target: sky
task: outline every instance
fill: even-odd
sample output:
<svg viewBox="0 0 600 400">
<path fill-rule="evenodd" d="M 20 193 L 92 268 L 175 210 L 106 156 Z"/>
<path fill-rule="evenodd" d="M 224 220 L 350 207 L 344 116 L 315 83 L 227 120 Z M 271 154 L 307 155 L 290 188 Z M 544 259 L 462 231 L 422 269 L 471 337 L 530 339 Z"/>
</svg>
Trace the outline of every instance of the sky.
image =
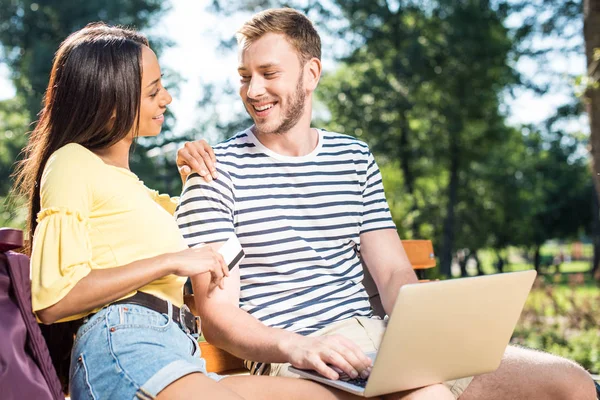
<svg viewBox="0 0 600 400">
<path fill-rule="evenodd" d="M 237 54 L 233 51 L 226 52 L 218 50 L 218 37 L 232 37 L 236 31 L 248 17 L 248 14 L 240 13 L 231 17 L 216 17 L 206 11 L 207 1 L 171 0 L 171 8 L 152 30 L 170 39 L 175 43 L 173 47 L 164 50 L 159 60 L 162 66 L 180 74 L 184 80 L 180 85 L 178 92 L 173 93 L 173 101 L 170 108 L 177 118 L 172 130 L 176 133 L 182 133 L 192 128 L 199 118 L 197 104 L 202 95 L 202 84 L 213 82 L 217 84 L 229 82 L 235 87 L 238 83 L 237 68 Z M 514 124 L 538 123 L 546 118 L 568 98 L 565 94 L 555 94 L 541 97 L 525 91 L 517 91 L 514 99 L 507 96 L 509 123 Z M 583 74 L 585 70 L 585 57 L 562 57 L 552 59 L 551 63 L 554 70 L 565 73 Z M 9 72 L 5 64 L 0 63 L 0 100 L 13 97 L 15 91 L 9 79 Z M 536 75 L 536 66 L 526 60 L 521 60 L 517 66 L 520 71 L 535 79 Z M 331 61 L 324 59 L 324 70 L 334 67 Z M 219 110 L 226 113 L 233 106 L 221 104 Z M 580 121 L 581 128 L 586 129 L 585 121 Z M 241 107 L 239 103 L 235 107 Z"/>
<path fill-rule="evenodd" d="M 235 85 L 239 82 L 237 71 L 237 55 L 235 51 L 218 51 L 218 37 L 233 37 L 237 30 L 247 18 L 247 15 L 238 15 L 230 18 L 218 17 L 206 12 L 206 1 L 171 0 L 171 11 L 167 13 L 156 28 L 158 33 L 171 39 L 175 45 L 162 51 L 159 61 L 162 66 L 177 72 L 186 80 L 179 85 L 179 92 L 173 94 L 173 101 L 170 107 L 176 118 L 176 123 L 173 128 L 174 132 L 184 132 L 193 127 L 198 118 L 197 104 L 202 95 L 202 85 L 211 82 L 220 83 L 229 82 Z"/>
</svg>

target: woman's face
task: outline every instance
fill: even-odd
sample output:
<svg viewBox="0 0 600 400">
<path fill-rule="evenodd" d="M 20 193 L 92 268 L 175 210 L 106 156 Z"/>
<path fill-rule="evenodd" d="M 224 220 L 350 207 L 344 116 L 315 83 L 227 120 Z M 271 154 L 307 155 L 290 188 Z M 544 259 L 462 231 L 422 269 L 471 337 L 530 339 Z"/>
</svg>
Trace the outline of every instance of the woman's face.
<svg viewBox="0 0 600 400">
<path fill-rule="evenodd" d="M 138 136 L 155 136 L 159 134 L 162 128 L 164 121 L 164 114 L 167 105 L 171 103 L 172 98 L 166 89 L 162 86 L 161 77 L 161 72 L 156 55 L 149 47 L 142 46 L 142 83 L 140 109 L 139 128 Z"/>
</svg>

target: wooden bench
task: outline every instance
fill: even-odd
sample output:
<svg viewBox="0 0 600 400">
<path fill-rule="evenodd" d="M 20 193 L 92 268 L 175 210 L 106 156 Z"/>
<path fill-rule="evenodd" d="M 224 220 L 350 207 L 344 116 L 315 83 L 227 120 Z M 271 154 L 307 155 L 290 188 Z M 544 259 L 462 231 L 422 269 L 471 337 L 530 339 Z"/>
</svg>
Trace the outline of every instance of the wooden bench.
<svg viewBox="0 0 600 400">
<path fill-rule="evenodd" d="M 244 366 L 244 361 L 225 351 L 207 342 L 200 342 L 200 346 L 202 357 L 206 360 L 208 372 L 213 372 L 221 374 L 227 374 L 247 372 Z M 431 240 L 403 240 L 402 242 L 409 259 L 419 278 L 423 278 L 422 273 L 424 270 L 432 268 L 436 266 L 436 262 L 433 250 L 433 246 Z M 365 278 L 363 282 L 366 289 L 375 314 L 383 317 L 384 313 L 380 298 L 375 284 L 367 269 L 365 267 Z M 194 302 L 193 295 L 185 296 L 185 302 L 195 315 L 197 315 Z M 422 282 L 427 280 L 421 279 Z"/>
</svg>

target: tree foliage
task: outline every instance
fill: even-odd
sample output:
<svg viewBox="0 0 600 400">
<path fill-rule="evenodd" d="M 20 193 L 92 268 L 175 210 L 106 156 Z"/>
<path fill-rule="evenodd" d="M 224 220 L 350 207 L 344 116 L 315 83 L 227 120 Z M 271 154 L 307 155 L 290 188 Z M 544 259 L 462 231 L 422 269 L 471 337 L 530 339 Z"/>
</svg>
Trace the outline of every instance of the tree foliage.
<svg viewBox="0 0 600 400">
<path fill-rule="evenodd" d="M 337 68 L 323 77 L 316 95 L 328 114 L 324 124 L 328 129 L 353 135 L 367 142 L 376 155 L 382 168 L 388 200 L 401 237 L 432 238 L 437 248 L 443 274 L 449 275 L 452 256 L 462 248 L 475 257 L 479 249 L 490 247 L 499 250 L 511 245 L 534 248 L 549 238 L 571 238 L 589 231 L 590 197 L 586 157 L 582 153 L 586 138 L 562 130 L 560 122 L 582 112 L 576 106 L 567 113 L 559 111 L 545 126 L 512 127 L 507 124 L 505 96 L 518 88 L 533 89 L 540 94 L 550 89 L 521 75 L 514 68 L 519 57 L 540 57 L 549 53 L 531 45 L 536 35 L 572 35 L 566 24 L 578 15 L 580 3 L 551 1 L 542 3 L 538 12 L 525 2 L 481 1 L 403 1 L 391 2 L 356 0 L 330 1 L 325 4 L 309 1 L 280 1 L 224 2 L 214 0 L 212 11 L 226 14 L 242 10 L 254 12 L 268 7 L 291 6 L 304 12 L 313 20 L 324 39 L 324 56 L 337 56 Z M 522 24 L 510 28 L 507 19 L 517 16 L 522 19 Z M 575 52 L 578 46 L 568 46 L 558 50 Z"/>
<path fill-rule="evenodd" d="M 12 165 L 26 142 L 26 137 L 25 133 L 29 122 L 28 114 L 22 109 L 24 109 L 21 98 L 16 98 L 8 100 L 0 101 L 0 208 L 0 226 L 21 227 L 24 223 L 23 213 L 19 213 L 19 200 L 7 197 L 12 185 L 10 177 L 12 170 Z"/>
<path fill-rule="evenodd" d="M 582 51 L 581 30 L 581 1 L 538 1 L 437 0 L 433 1 L 301 0 L 284 2 L 273 0 L 229 1 L 212 0 L 210 11 L 226 15 L 288 5 L 307 13 L 322 34 L 325 63 L 335 59 L 334 69 L 328 67 L 317 92 L 319 123 L 328 129 L 353 135 L 369 143 L 381 167 L 390 208 L 402 238 L 433 238 L 444 275 L 449 275 L 452 260 L 459 252 L 464 260 L 477 258 L 478 251 L 487 247 L 500 251 L 508 246 L 522 246 L 537 251 L 543 242 L 551 238 L 568 239 L 592 234 L 592 221 L 597 221 L 586 154 L 587 136 L 566 129 L 566 123 L 580 116 L 583 109 L 577 99 L 561 107 L 543 125 L 511 126 L 507 123 L 506 97 L 527 89 L 541 95 L 555 88 L 559 77 L 544 69 L 553 53 L 574 54 Z M 156 0 L 91 1 L 78 8 L 63 0 L 35 3 L 30 1 L 0 0 L 0 40 L 3 45 L 3 60 L 9 65 L 19 98 L 0 104 L 0 110 L 10 110 L 12 124 L 1 124 L 2 131 L 16 131 L 13 144 L 5 137 L 2 142 L 9 150 L 0 151 L 0 174 L 5 174 L 29 121 L 38 109 L 54 49 L 69 32 L 93 20 L 147 27 L 163 12 L 163 3 Z M 178 142 L 193 138 L 197 132 L 223 138 L 251 123 L 245 113 L 224 112 L 215 105 L 216 88 L 208 85 L 199 104 L 206 118 L 185 136 L 176 136 L 167 129 L 159 138 L 139 140 L 132 155 L 133 168 L 148 185 L 175 194 L 181 187 L 173 161 Z M 514 68 L 521 57 L 538 62 L 545 79 L 525 78 Z M 226 96 L 233 96 L 234 88 L 220 88 Z M 550 46 L 544 39 L 557 39 Z M 232 44 L 228 37 L 223 43 Z"/>
<path fill-rule="evenodd" d="M 33 129 L 37 114 L 42 106 L 42 98 L 47 85 L 55 51 L 63 40 L 71 33 L 91 22 L 102 21 L 108 24 L 129 26 L 142 30 L 151 26 L 167 8 L 168 3 L 160 0 L 91 0 L 84 2 L 60 0 L 33 1 L 28 0 L 0 0 L 0 61 L 9 67 L 11 80 L 18 95 L 13 99 L 0 103 L 0 200 L 6 198 L 11 185 L 10 174 L 19 153 L 26 141 L 26 133 Z M 162 138 L 141 140 L 134 149 L 132 169 L 148 184 L 162 191 L 179 192 L 181 183 L 174 162 L 174 151 L 171 142 L 184 139 L 175 138 L 168 127 L 172 124 L 172 116 L 168 115 Z M 157 53 L 170 43 L 159 37 L 150 37 L 151 46 Z M 166 70 L 166 79 L 172 86 L 178 83 L 178 74 Z M 5 204 L 8 221 L 13 221 L 14 202 Z"/>
<path fill-rule="evenodd" d="M 0 40 L 3 50 L 2 60 L 10 67 L 12 81 L 19 95 L 23 96 L 30 115 L 35 116 L 41 108 L 42 97 L 46 88 L 54 54 L 59 45 L 69 34 L 91 22 L 102 21 L 111 24 L 125 25 L 141 29 L 149 26 L 165 10 L 165 2 L 158 0 L 93 0 L 82 2 L 75 2 L 67 0 L 47 0 L 43 1 L 21 0 L 0 0 Z"/>
</svg>

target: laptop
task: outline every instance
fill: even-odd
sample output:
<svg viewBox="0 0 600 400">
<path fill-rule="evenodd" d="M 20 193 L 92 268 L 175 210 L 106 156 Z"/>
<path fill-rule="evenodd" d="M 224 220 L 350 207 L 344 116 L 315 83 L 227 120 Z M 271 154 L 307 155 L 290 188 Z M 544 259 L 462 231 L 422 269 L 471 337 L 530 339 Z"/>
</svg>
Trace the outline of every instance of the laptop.
<svg viewBox="0 0 600 400">
<path fill-rule="evenodd" d="M 377 354 L 367 354 L 374 362 L 370 376 L 366 381 L 361 379 L 349 380 L 345 379 L 331 380 L 313 371 L 290 367 L 289 371 L 304 377 L 360 396 L 369 397 L 412 389 L 463 377 L 478 375 L 493 371 L 498 368 L 536 276 L 535 270 L 405 285 L 401 287 Z"/>
</svg>

